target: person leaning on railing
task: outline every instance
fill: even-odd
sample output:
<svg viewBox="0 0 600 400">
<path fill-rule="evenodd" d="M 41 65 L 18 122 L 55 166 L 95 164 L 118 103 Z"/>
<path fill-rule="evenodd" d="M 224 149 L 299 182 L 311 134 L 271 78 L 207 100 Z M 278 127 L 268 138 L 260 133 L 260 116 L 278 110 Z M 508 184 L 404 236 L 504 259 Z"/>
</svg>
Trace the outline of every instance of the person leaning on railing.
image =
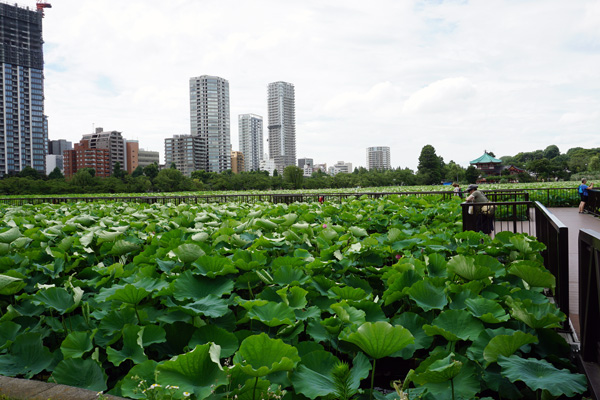
<svg viewBox="0 0 600 400">
<path fill-rule="evenodd" d="M 582 180 L 582 184 L 578 186 L 578 192 L 580 196 L 581 200 L 579 207 L 579 212 L 580 214 L 584 212 L 585 205 L 589 197 L 588 189 L 594 188 L 593 187 L 593 183 L 590 183 L 589 187 L 587 184 L 587 181 L 584 177 Z"/>
<path fill-rule="evenodd" d="M 476 218 L 476 231 L 480 231 L 486 234 L 490 234 L 494 229 L 494 208 L 490 205 L 481 205 L 483 206 L 469 207 L 469 214 L 475 214 Z M 477 185 L 472 184 L 467 187 L 466 191 L 467 195 L 466 202 L 478 204 L 483 203 L 489 203 L 488 198 L 479 190 Z"/>
</svg>

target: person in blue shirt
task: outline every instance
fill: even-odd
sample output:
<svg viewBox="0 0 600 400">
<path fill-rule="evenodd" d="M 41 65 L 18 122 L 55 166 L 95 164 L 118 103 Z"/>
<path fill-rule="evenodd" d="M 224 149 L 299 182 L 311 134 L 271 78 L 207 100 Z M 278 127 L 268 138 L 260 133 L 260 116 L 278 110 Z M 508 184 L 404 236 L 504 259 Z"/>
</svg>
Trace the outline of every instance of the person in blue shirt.
<svg viewBox="0 0 600 400">
<path fill-rule="evenodd" d="M 587 202 L 588 198 L 588 189 L 594 188 L 593 187 L 593 183 L 590 183 L 589 187 L 587 184 L 587 181 L 584 177 L 582 180 L 582 184 L 578 186 L 578 192 L 580 196 L 581 201 L 579 207 L 579 213 L 583 213 L 584 211 L 585 203 Z"/>
</svg>

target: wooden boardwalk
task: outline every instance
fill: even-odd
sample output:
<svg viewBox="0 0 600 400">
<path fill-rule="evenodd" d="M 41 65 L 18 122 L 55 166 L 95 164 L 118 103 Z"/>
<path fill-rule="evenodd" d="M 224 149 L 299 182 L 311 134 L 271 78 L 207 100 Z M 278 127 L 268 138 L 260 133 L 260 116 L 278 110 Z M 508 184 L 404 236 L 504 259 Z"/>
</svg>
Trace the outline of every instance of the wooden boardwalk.
<svg viewBox="0 0 600 400">
<path fill-rule="evenodd" d="M 600 232 L 600 219 L 590 214 L 579 214 L 577 208 L 549 208 L 549 211 L 553 213 L 556 217 L 568 227 L 569 231 L 569 305 L 570 315 L 573 326 L 579 338 L 579 303 L 578 254 L 578 239 L 580 229 L 591 229 Z"/>
</svg>

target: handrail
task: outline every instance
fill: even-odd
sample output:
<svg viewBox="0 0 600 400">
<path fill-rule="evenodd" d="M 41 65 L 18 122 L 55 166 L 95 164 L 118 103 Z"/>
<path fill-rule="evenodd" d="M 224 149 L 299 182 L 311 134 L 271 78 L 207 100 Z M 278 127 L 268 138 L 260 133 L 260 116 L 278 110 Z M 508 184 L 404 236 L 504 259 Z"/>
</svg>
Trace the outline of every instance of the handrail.
<svg viewBox="0 0 600 400">
<path fill-rule="evenodd" d="M 579 304 L 580 326 L 580 352 L 578 356 L 581 365 L 585 372 L 589 382 L 589 389 L 594 399 L 600 399 L 600 345 L 598 341 L 598 334 L 600 330 L 600 233 L 593 230 L 583 228 L 579 233 Z"/>
<path fill-rule="evenodd" d="M 556 277 L 556 284 L 554 296 L 558 307 L 568 317 L 562 326 L 566 330 L 570 330 L 569 321 L 569 256 L 568 227 L 538 201 L 535 204 L 535 234 L 538 240 L 546 245 L 546 249 L 541 253 L 544 260 L 544 266 Z"/>
</svg>

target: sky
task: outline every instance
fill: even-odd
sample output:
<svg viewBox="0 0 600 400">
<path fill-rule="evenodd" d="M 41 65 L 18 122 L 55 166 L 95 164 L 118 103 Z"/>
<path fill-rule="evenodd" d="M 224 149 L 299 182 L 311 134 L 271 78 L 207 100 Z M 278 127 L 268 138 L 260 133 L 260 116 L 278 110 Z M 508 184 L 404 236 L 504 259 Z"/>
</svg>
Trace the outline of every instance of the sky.
<svg viewBox="0 0 600 400">
<path fill-rule="evenodd" d="M 264 117 L 265 150 L 267 136 L 267 84 L 278 81 L 294 83 L 296 99 L 296 158 L 313 158 L 315 163 L 351 162 L 353 167 L 366 166 L 366 147 L 390 146 L 392 167 L 417 169 L 421 149 L 430 143 L 438 156 L 466 167 L 486 150 L 500 157 L 557 145 L 563 154 L 571 147 L 600 148 L 600 0 L 304 0 L 300 1 L 280 0 L 126 0 L 48 0 L 53 4 L 44 17 L 45 111 L 49 118 L 49 138 L 77 142 L 97 127 L 120 131 L 127 140 L 138 140 L 142 149 L 159 151 L 164 162 L 164 139 L 175 134 L 190 134 L 189 77 L 215 75 L 229 80 L 232 150 L 239 150 L 237 115 L 251 112 Z M 34 0 L 18 0 L 18 5 L 35 7 Z"/>
</svg>

